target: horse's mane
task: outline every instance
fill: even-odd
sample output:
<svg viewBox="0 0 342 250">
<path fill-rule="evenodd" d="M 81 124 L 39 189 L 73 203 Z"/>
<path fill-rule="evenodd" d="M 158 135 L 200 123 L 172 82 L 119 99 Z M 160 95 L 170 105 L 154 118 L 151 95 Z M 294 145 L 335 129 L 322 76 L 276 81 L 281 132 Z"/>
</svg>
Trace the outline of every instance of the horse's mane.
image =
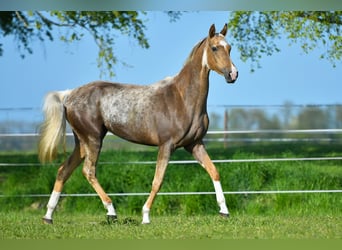
<svg viewBox="0 0 342 250">
<path fill-rule="evenodd" d="M 205 42 L 207 37 L 206 37 L 203 39 L 194 46 L 188 57 L 185 62 L 185 64 L 192 60 L 194 55 L 199 47 Z"/>
</svg>

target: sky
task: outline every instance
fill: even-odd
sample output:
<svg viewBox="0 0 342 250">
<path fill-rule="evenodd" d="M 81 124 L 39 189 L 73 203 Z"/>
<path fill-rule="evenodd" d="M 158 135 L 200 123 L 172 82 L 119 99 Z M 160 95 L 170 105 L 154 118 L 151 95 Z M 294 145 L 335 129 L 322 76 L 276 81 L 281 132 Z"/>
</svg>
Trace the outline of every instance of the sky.
<svg viewBox="0 0 342 250">
<path fill-rule="evenodd" d="M 297 105 L 320 104 L 342 104 L 341 88 L 342 63 L 338 62 L 335 68 L 326 60 L 319 59 L 320 51 L 316 50 L 308 54 L 302 52 L 299 45 L 289 45 L 289 40 L 284 38 L 278 41 L 281 52 L 268 56 L 264 56 L 260 61 L 262 68 L 251 73 L 250 62 L 244 62 L 239 59 L 239 51 L 233 47 L 231 53 L 231 57 L 239 72 L 239 77 L 235 84 L 227 84 L 224 78 L 213 71 L 210 75 L 210 87 L 208 101 L 208 108 L 224 105 L 280 105 L 287 101 Z M 13 108 L 38 108 L 42 106 L 43 99 L 47 92 L 57 90 L 72 89 L 92 81 L 100 79 L 100 72 L 97 66 L 97 58 L 98 48 L 90 36 L 78 42 L 68 45 L 55 39 L 55 41 L 42 43 L 38 41 L 32 43 L 33 53 L 22 60 L 12 37 L 2 40 L 4 53 L 0 60 L 0 109 Z M 150 84 L 179 72 L 194 45 L 207 35 L 210 25 L 214 23 L 219 32 L 228 19 L 229 12 L 209 12 L 205 11 L 184 13 L 177 22 L 171 22 L 166 13 L 160 12 L 150 12 L 142 18 L 147 20 L 145 24 L 147 28 L 145 32 L 150 44 L 150 49 L 142 49 L 133 38 L 118 37 L 115 44 L 117 57 L 131 67 L 118 64 L 115 69 L 116 76 L 112 79 L 101 79 L 125 83 Z M 228 26 L 228 33 L 226 39 L 229 43 L 230 37 Z"/>
</svg>

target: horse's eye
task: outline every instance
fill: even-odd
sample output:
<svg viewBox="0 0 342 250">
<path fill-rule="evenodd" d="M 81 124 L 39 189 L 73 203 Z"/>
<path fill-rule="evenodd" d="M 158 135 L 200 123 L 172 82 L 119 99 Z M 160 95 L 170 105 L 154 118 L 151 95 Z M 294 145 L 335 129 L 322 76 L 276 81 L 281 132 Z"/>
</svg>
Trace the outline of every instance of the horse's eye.
<svg viewBox="0 0 342 250">
<path fill-rule="evenodd" d="M 217 51 L 217 47 L 214 46 L 211 48 L 213 52 Z"/>
</svg>

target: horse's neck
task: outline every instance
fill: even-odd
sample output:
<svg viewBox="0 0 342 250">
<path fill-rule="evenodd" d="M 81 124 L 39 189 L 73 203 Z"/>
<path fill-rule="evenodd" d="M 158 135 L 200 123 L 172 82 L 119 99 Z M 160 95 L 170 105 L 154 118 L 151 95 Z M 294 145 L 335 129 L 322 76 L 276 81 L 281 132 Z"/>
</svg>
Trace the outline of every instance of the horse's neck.
<svg viewBox="0 0 342 250">
<path fill-rule="evenodd" d="M 208 94 L 209 86 L 209 69 L 205 66 L 202 65 L 202 55 L 203 50 L 198 52 L 198 55 L 195 55 L 192 60 L 189 60 L 178 75 L 178 79 L 176 81 L 177 87 L 183 97 L 184 102 L 186 103 L 187 107 L 191 107 L 196 108 L 200 112 L 206 111 L 207 98 Z"/>
</svg>

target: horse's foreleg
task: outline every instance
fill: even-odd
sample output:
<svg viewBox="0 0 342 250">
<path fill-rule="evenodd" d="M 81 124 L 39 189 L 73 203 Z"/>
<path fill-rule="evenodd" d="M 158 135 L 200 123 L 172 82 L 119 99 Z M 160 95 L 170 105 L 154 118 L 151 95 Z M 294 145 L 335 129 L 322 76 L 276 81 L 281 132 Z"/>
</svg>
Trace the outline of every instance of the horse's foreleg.
<svg viewBox="0 0 342 250">
<path fill-rule="evenodd" d="M 82 162 L 82 157 L 80 151 L 80 147 L 76 140 L 76 145 L 74 151 L 70 157 L 62 164 L 58 170 L 56 179 L 53 190 L 49 199 L 47 206 L 47 211 L 44 217 L 43 218 L 43 222 L 48 224 L 52 224 L 53 223 L 52 216 L 55 209 L 59 200 L 64 184 L 78 165 Z"/>
<path fill-rule="evenodd" d="M 149 196 L 143 207 L 142 212 L 143 217 L 142 222 L 142 224 L 149 224 L 150 222 L 149 213 L 156 195 L 160 189 L 162 184 L 165 173 L 168 163 L 172 150 L 172 146 L 170 145 L 162 145 L 164 146 L 160 146 L 158 154 L 157 162 L 156 167 L 154 178 L 152 184 L 152 188 Z"/>
<path fill-rule="evenodd" d="M 220 214 L 224 216 L 229 216 L 229 212 L 226 203 L 222 188 L 220 181 L 220 177 L 218 172 L 215 166 L 211 160 L 205 149 L 204 145 L 202 143 L 198 144 L 197 144 L 190 148 L 185 148 L 192 153 L 194 157 L 204 168 L 208 173 L 212 179 L 216 195 L 217 202 L 220 208 Z"/>
<path fill-rule="evenodd" d="M 104 206 L 107 211 L 107 219 L 109 223 L 117 220 L 117 217 L 115 209 L 112 203 L 112 201 L 103 189 L 98 181 L 96 177 L 96 165 L 99 153 L 101 147 L 87 147 L 85 160 L 83 170 L 82 169 L 83 174 L 94 189 L 99 196 Z"/>
</svg>

